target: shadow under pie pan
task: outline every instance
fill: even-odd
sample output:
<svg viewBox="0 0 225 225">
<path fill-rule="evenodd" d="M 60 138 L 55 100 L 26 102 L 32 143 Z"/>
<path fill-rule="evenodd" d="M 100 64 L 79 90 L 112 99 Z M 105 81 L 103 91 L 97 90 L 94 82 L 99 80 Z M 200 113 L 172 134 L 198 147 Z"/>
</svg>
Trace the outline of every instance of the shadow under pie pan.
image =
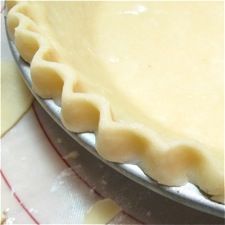
<svg viewBox="0 0 225 225">
<path fill-rule="evenodd" d="M 130 164 L 126 164 L 114 163 L 104 160 L 97 152 L 95 146 L 95 133 L 74 133 L 67 130 L 63 125 L 60 118 L 60 114 L 61 108 L 57 105 L 55 101 L 51 99 L 43 99 L 38 96 L 32 89 L 32 82 L 30 72 L 30 65 L 21 58 L 19 53 L 15 46 L 14 42 L 10 38 L 8 33 L 7 26 L 5 26 L 8 40 L 12 53 L 16 62 L 27 85 L 33 95 L 45 110 L 63 130 L 77 142 L 80 144 L 88 151 L 103 162 L 123 175 L 131 179 L 141 185 L 157 193 L 173 200 L 180 203 L 190 207 L 212 215 L 224 218 L 225 212 L 225 206 L 209 199 L 207 195 L 201 192 L 194 184 L 188 183 L 182 186 L 178 187 L 170 187 L 163 185 L 161 185 L 146 175 L 144 173 L 137 165 Z"/>
</svg>

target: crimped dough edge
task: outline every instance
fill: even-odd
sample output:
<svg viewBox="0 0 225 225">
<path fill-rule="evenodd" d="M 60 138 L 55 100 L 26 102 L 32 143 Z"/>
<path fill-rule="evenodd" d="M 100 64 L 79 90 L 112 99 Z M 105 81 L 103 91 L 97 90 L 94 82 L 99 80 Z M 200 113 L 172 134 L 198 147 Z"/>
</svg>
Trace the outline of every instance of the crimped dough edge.
<svg viewBox="0 0 225 225">
<path fill-rule="evenodd" d="M 37 25 L 32 21 L 26 13 L 27 2 L 11 1 L 7 1 L 7 6 L 9 10 L 7 18 L 7 24 L 10 34 L 14 38 L 16 46 L 21 56 L 26 62 L 30 63 L 33 89 L 37 94 L 43 98 L 61 98 L 61 118 L 64 125 L 67 129 L 73 132 L 84 132 L 91 131 L 96 133 L 96 147 L 99 154 L 107 160 L 120 163 L 129 162 L 134 162 L 140 166 L 148 175 L 162 184 L 172 186 L 179 186 L 184 184 L 188 181 L 198 186 L 206 193 L 212 196 L 212 199 L 224 203 L 224 176 L 223 172 L 215 168 L 215 162 L 213 162 L 212 155 L 203 153 L 203 146 L 191 140 L 180 140 L 168 142 L 162 139 L 155 131 L 140 124 L 134 123 L 122 123 L 113 120 L 110 108 L 110 103 L 103 97 L 96 94 L 82 93 L 76 90 L 79 80 L 76 75 L 76 71 L 68 66 L 58 61 L 59 57 L 56 50 L 52 47 L 48 40 L 39 33 Z"/>
</svg>

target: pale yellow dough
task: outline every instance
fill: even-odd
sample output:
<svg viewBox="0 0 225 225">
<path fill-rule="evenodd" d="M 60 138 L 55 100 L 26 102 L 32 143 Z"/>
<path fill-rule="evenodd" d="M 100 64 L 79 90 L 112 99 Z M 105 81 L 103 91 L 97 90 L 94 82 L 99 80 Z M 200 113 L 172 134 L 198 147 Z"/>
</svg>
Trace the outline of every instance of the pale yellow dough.
<svg viewBox="0 0 225 225">
<path fill-rule="evenodd" d="M 1 64 L 1 136 L 3 136 L 9 129 L 15 125 L 15 124 L 29 108 L 32 102 L 32 96 L 21 77 L 17 68 L 14 62 L 4 61 L 2 61 Z"/>
<path fill-rule="evenodd" d="M 5 223 L 6 219 L 6 218 L 5 214 L 1 213 L 0 218 L 0 224 L 3 225 Z"/>
<path fill-rule="evenodd" d="M 88 211 L 85 216 L 84 219 L 83 223 L 86 224 L 106 224 L 112 220 L 121 210 L 121 208 L 112 200 L 107 198 L 107 199 L 100 200 L 95 203 Z"/>
<path fill-rule="evenodd" d="M 181 185 L 188 180 L 196 184 L 206 192 L 224 202 L 224 88 L 223 65 L 223 2 L 80 2 L 48 2 L 18 3 L 9 13 L 8 25 L 11 31 L 19 24 L 14 34 L 17 46 L 23 58 L 32 64 L 33 87 L 41 97 L 56 97 L 61 95 L 62 89 L 62 118 L 66 128 L 77 132 L 91 130 L 97 133 L 97 149 L 102 156 L 109 160 L 120 162 L 129 161 L 137 161 L 146 172 L 161 183 L 169 185 Z M 38 53 L 33 57 L 38 49 Z"/>
</svg>

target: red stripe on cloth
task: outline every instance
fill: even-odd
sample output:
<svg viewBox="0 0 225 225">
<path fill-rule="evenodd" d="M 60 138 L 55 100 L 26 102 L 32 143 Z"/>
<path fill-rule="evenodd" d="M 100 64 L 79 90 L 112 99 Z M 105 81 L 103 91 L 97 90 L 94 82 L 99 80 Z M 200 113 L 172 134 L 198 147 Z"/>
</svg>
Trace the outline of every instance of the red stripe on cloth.
<svg viewBox="0 0 225 225">
<path fill-rule="evenodd" d="M 2 170 L 1 168 L 0 171 L 0 172 L 3 179 L 9 189 L 12 193 L 16 200 L 27 214 L 35 224 L 39 225 L 40 224 L 36 218 L 32 215 L 28 209 L 24 204 L 23 202 L 17 194 L 13 189 L 11 185 L 6 176 Z"/>
</svg>

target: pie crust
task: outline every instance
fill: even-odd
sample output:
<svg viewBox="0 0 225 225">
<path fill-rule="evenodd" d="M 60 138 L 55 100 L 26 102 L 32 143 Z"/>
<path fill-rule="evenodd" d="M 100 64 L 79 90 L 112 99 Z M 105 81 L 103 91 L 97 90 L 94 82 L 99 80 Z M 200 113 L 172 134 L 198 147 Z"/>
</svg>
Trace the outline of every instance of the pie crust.
<svg viewBox="0 0 225 225">
<path fill-rule="evenodd" d="M 224 202 L 224 174 L 223 117 L 224 113 L 223 90 L 223 2 L 186 2 L 174 3 L 146 2 L 142 3 L 132 2 L 115 3 L 111 2 L 53 2 L 49 1 L 27 2 L 16 2 L 8 1 L 9 10 L 7 20 L 8 28 L 23 59 L 30 63 L 33 87 L 37 94 L 44 98 L 61 98 L 61 112 L 62 120 L 66 128 L 74 132 L 81 132 L 92 131 L 96 133 L 96 148 L 100 155 L 108 160 L 116 162 L 134 162 L 141 166 L 147 174 L 162 184 L 176 186 L 183 185 L 187 180 L 195 184 L 217 201 Z"/>
</svg>

